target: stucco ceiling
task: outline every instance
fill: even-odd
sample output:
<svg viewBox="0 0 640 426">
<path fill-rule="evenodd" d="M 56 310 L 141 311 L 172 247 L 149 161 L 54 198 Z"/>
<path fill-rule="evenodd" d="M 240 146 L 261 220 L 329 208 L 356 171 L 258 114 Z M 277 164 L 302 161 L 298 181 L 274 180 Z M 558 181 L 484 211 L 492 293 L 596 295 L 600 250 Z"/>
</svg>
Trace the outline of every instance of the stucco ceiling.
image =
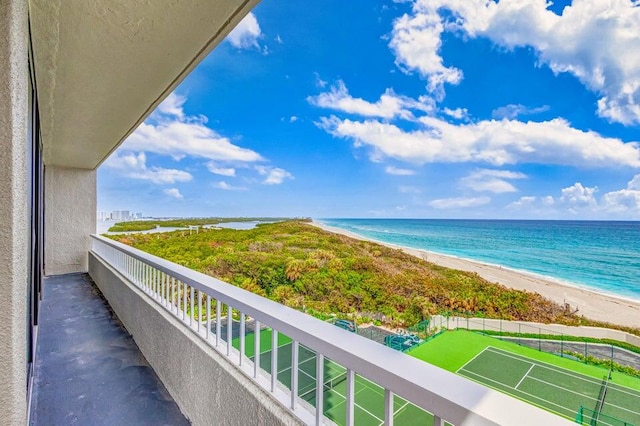
<svg viewBox="0 0 640 426">
<path fill-rule="evenodd" d="M 260 0 L 30 0 L 30 20 L 45 164 L 68 167 L 95 168 L 127 137 L 184 78 L 236 25 Z"/>
</svg>

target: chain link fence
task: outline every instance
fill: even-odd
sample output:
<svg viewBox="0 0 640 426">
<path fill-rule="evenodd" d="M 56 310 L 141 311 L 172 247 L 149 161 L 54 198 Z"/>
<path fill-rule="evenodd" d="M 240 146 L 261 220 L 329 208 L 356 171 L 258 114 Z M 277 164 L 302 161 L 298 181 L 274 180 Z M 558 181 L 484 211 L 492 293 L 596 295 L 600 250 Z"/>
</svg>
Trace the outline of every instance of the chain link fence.
<svg viewBox="0 0 640 426">
<path fill-rule="evenodd" d="M 602 337 L 591 337 L 583 335 L 590 330 L 585 327 L 578 327 L 562 326 L 553 328 L 524 322 L 477 318 L 449 317 L 436 315 L 431 318 L 429 325 L 430 334 L 434 334 L 445 329 L 465 329 L 470 331 L 479 332 L 498 339 L 511 342 L 534 349 L 589 363 L 599 363 L 610 366 L 617 364 L 622 369 L 632 369 L 624 372 L 634 375 L 633 369 L 640 375 L 640 348 L 626 342 L 622 342 L 618 345 L 608 343 L 585 341 L 590 340 L 602 339 Z M 583 336 L 578 336 L 561 331 L 558 329 L 569 331 L 576 328 L 576 334 L 580 332 Z"/>
</svg>

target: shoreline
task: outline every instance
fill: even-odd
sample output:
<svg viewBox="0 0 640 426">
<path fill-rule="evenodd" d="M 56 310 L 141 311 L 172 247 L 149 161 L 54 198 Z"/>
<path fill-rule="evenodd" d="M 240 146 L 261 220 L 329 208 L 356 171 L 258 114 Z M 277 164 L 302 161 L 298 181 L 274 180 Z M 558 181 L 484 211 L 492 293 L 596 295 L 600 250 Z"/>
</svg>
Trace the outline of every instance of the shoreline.
<svg viewBox="0 0 640 426">
<path fill-rule="evenodd" d="M 628 299 L 620 296 L 603 293 L 568 283 L 562 282 L 551 277 L 546 277 L 532 273 L 464 258 L 388 243 L 370 238 L 339 228 L 313 221 L 309 223 L 323 230 L 360 240 L 369 241 L 403 251 L 409 254 L 440 266 L 475 273 L 490 282 L 497 283 L 509 288 L 537 293 L 561 305 L 568 303 L 572 312 L 578 309 L 577 313 L 590 319 L 630 327 L 640 327 L 640 301 Z"/>
</svg>

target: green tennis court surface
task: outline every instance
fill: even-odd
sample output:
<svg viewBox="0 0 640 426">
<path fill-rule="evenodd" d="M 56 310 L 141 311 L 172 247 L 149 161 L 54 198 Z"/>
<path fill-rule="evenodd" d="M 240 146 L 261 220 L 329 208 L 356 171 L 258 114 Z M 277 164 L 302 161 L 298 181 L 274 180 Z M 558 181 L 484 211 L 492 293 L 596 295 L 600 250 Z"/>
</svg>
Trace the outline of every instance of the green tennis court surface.
<svg viewBox="0 0 640 426">
<path fill-rule="evenodd" d="M 594 417 L 603 416 L 597 423 L 602 425 L 605 417 L 620 419 L 621 423 L 640 424 L 640 392 L 607 382 L 606 377 L 600 380 L 578 373 L 495 348 L 488 347 L 457 371 L 457 373 L 478 382 L 570 418 L 575 418 L 580 407 L 587 407 L 594 410 Z M 591 416 L 589 416 L 585 424 L 591 424 Z"/>
<path fill-rule="evenodd" d="M 323 382 L 324 384 L 323 411 L 326 417 L 339 425 L 344 425 L 346 417 L 346 372 L 345 368 L 325 357 Z M 356 374 L 355 381 L 354 421 L 359 425 L 373 425 L 378 426 L 384 424 L 384 390 L 379 386 Z M 298 396 L 312 406 L 316 407 L 316 356 L 314 352 L 300 344 L 298 359 Z M 431 415 L 403 399 L 396 396 L 394 400 L 394 420 L 395 424 L 407 426 L 433 424 L 433 419 Z M 279 334 L 277 351 L 278 359 L 277 379 L 289 390 L 291 386 L 292 342 L 290 338 Z M 260 367 L 268 373 L 271 374 L 271 330 L 265 329 L 260 332 Z M 245 355 L 254 360 L 254 334 L 246 334 L 245 347 Z M 238 339 L 234 339 L 233 346 L 239 347 Z"/>
<path fill-rule="evenodd" d="M 410 352 L 411 355 L 433 363 L 484 385 L 586 425 L 640 425 L 640 381 L 614 372 L 612 381 L 608 380 L 608 370 L 579 363 L 573 360 L 540 352 L 470 332 L 455 331 L 446 333 Z"/>
</svg>

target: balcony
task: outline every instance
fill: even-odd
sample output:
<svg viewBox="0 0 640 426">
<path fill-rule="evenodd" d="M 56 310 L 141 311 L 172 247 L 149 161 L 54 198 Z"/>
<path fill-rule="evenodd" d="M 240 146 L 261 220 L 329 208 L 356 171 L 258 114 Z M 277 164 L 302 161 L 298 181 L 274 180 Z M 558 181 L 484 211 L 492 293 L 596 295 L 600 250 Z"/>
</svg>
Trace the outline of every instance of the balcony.
<svg viewBox="0 0 640 426">
<path fill-rule="evenodd" d="M 36 375 L 33 424 L 67 423 L 69 413 L 82 413 L 97 419 L 116 419 L 104 424 L 141 424 L 145 421 L 117 421 L 121 419 L 145 419 L 148 424 L 185 424 L 176 407 L 194 424 L 378 424 L 527 425 L 561 425 L 569 421 L 284 306 L 202 274 L 100 236 L 92 236 L 93 246 L 89 256 L 89 272 L 106 301 L 101 298 L 86 274 L 48 278 L 43 313 L 49 317 L 40 332 L 38 369 Z M 338 374 L 345 390 L 337 402 L 330 380 Z M 378 399 L 361 407 L 363 381 Z M 110 311 L 110 307 L 136 342 L 144 358 Z M 93 386 L 106 384 L 106 390 Z M 366 410 L 373 403 L 376 410 Z"/>
<path fill-rule="evenodd" d="M 185 425 L 189 424 L 157 376 L 87 274 L 79 273 L 46 278 L 41 316 L 42 322 L 37 350 L 31 421 L 31 425 L 94 424 L 114 425 L 118 424 L 155 425 L 160 424 Z"/>
</svg>

